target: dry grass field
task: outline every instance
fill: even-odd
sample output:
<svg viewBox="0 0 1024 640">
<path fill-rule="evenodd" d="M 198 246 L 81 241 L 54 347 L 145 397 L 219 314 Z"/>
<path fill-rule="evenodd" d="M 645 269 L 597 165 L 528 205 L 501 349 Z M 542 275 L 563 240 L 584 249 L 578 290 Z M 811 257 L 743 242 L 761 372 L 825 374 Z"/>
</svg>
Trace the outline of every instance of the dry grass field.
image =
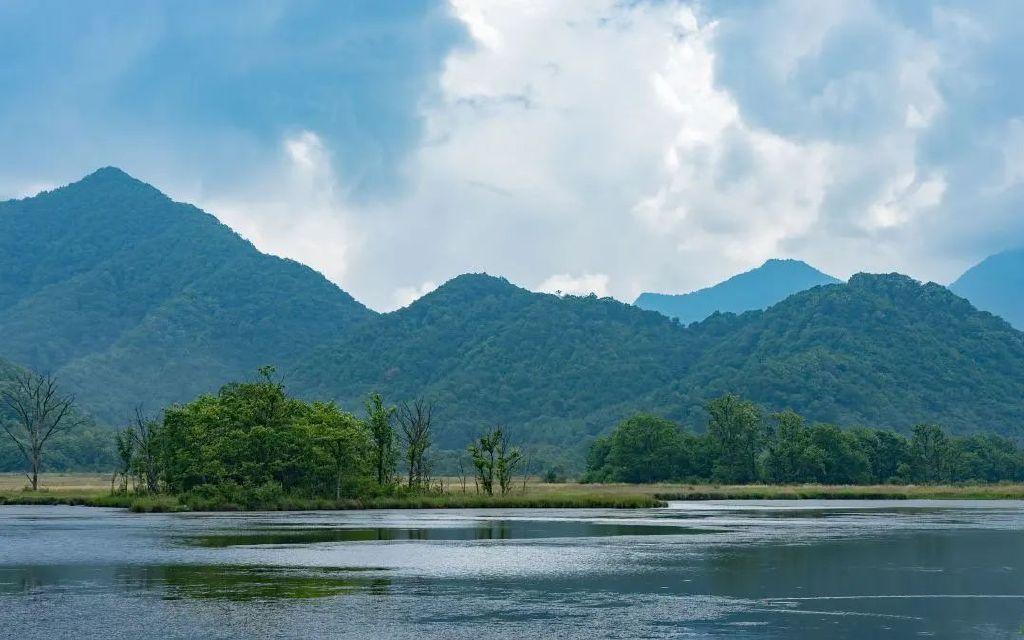
<svg viewBox="0 0 1024 640">
<path fill-rule="evenodd" d="M 967 485 L 963 486 L 895 485 L 852 486 L 848 485 L 723 485 L 701 484 L 614 484 L 546 483 L 532 478 L 525 483 L 525 492 L 521 483 L 517 484 L 514 494 L 542 499 L 569 498 L 624 498 L 642 496 L 666 500 L 784 499 L 1024 499 L 1024 484 Z M 108 493 L 110 489 L 110 477 L 104 474 L 47 474 L 41 475 L 41 492 L 57 495 L 95 496 Z M 25 491 L 28 484 L 24 475 L 0 472 L 0 493 L 10 497 Z M 445 493 L 453 497 L 476 493 L 471 477 L 464 482 L 458 477 L 441 478 Z"/>
</svg>

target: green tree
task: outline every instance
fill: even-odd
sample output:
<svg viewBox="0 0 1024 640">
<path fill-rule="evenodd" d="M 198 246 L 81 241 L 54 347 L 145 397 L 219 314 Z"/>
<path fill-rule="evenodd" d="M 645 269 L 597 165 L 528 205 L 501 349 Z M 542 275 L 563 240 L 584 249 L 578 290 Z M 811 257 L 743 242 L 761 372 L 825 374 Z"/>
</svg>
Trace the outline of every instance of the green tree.
<svg viewBox="0 0 1024 640">
<path fill-rule="evenodd" d="M 523 455 L 519 447 L 512 445 L 503 429 L 499 427 L 480 436 L 467 447 L 476 472 L 477 487 L 488 495 L 493 495 L 496 482 L 502 496 L 511 492 L 514 471 L 523 460 Z"/>
<path fill-rule="evenodd" d="M 938 426 L 921 424 L 914 427 L 910 445 L 910 468 L 913 481 L 921 483 L 937 483 L 948 480 L 948 464 L 949 444 L 948 437 Z"/>
<path fill-rule="evenodd" d="M 501 437 L 501 430 L 498 428 L 482 435 L 469 445 L 467 449 L 475 469 L 477 488 L 488 495 L 493 495 L 493 487 L 496 468 L 497 449 L 498 441 Z"/>
<path fill-rule="evenodd" d="M 340 409 L 333 403 L 313 402 L 307 413 L 299 421 L 300 427 L 316 445 L 326 460 L 333 487 L 333 495 L 336 500 L 341 498 L 347 478 L 354 483 L 363 476 L 368 464 L 372 447 L 371 437 L 365 424 L 355 416 Z"/>
<path fill-rule="evenodd" d="M 385 406 L 382 396 L 378 393 L 372 393 L 366 402 L 367 421 L 374 446 L 373 453 L 373 464 L 378 485 L 385 486 L 393 484 L 395 475 L 396 461 L 395 446 L 396 436 L 393 424 L 396 408 Z"/>
<path fill-rule="evenodd" d="M 641 414 L 630 418 L 619 424 L 610 436 L 608 452 L 605 461 L 607 467 L 606 476 L 613 481 L 650 483 L 679 477 L 681 464 L 685 453 L 682 435 L 678 426 L 666 419 L 646 414 Z"/>
<path fill-rule="evenodd" d="M 717 481 L 728 483 L 746 483 L 754 481 L 757 477 L 757 459 L 763 439 L 763 430 L 761 410 L 757 405 L 729 393 L 710 402 L 707 408 L 710 418 L 708 433 L 714 457 L 712 474 Z"/>
</svg>

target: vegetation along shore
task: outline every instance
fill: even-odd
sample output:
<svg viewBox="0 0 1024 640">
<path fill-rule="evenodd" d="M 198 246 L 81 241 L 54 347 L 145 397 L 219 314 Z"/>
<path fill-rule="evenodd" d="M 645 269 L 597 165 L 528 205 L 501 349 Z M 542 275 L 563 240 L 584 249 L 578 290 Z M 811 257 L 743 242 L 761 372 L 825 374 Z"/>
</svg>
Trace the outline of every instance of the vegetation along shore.
<svg viewBox="0 0 1024 640">
<path fill-rule="evenodd" d="M 433 463 L 434 405 L 423 399 L 391 406 L 378 394 L 370 394 L 359 416 L 332 403 L 291 397 L 271 367 L 263 367 L 255 380 L 230 384 L 185 404 L 168 406 L 157 419 L 138 411 L 130 424 L 115 434 L 119 465 L 108 477 L 55 476 L 51 487 L 42 475 L 49 438 L 78 426 L 72 398 L 61 394 L 55 380 L 28 372 L 1 392 L 14 417 L 3 428 L 24 456 L 26 475 L 0 486 L 0 504 L 62 504 L 128 508 L 140 512 L 244 510 L 302 510 L 398 508 L 635 508 L 663 506 L 669 500 L 755 499 L 1024 498 L 1024 454 L 1011 440 L 993 435 L 951 436 L 935 425 L 918 425 L 909 437 L 883 430 L 808 423 L 793 411 L 767 414 L 754 403 L 729 394 L 707 403 L 708 423 L 704 433 L 693 433 L 666 419 L 642 413 L 627 419 L 591 445 L 581 482 L 571 483 L 553 469 L 538 476 L 529 469 L 526 456 L 501 427 L 487 428 L 467 446 L 456 475 L 435 474 Z"/>
</svg>

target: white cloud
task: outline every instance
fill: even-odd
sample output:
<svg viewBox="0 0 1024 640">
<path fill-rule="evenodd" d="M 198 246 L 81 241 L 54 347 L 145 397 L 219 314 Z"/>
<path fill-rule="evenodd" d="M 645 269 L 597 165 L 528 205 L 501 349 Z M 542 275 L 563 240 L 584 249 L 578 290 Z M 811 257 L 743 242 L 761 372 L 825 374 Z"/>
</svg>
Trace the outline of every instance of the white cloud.
<svg viewBox="0 0 1024 640">
<path fill-rule="evenodd" d="M 561 295 L 588 295 L 592 293 L 600 297 L 604 297 L 608 295 L 609 276 L 605 274 L 598 274 L 586 273 L 579 276 L 574 276 L 570 274 L 556 274 L 549 277 L 536 287 L 536 291 Z"/>
<path fill-rule="evenodd" d="M 418 299 L 436 289 L 438 285 L 432 281 L 426 281 L 417 286 L 411 286 L 401 287 L 395 290 L 393 294 L 393 298 L 396 308 L 400 308 L 408 306 Z"/>
<path fill-rule="evenodd" d="M 317 134 L 311 131 L 300 131 L 299 133 L 285 139 L 284 146 L 289 157 L 297 168 L 314 174 L 329 169 L 329 160 L 323 142 Z"/>
<path fill-rule="evenodd" d="M 981 23 L 947 10 L 934 11 L 932 34 L 900 23 L 869 0 L 812 3 L 788 1 L 727 12 L 720 20 L 685 2 L 450 0 L 453 15 L 463 23 L 472 42 L 449 51 L 435 86 L 420 99 L 422 138 L 398 169 L 404 187 L 383 199 L 354 201 L 345 190 L 328 141 L 313 131 L 299 130 L 282 140 L 279 158 L 234 192 L 212 194 L 201 202 L 265 250 L 291 256 L 318 268 L 371 307 L 384 310 L 405 306 L 457 273 L 486 271 L 551 292 L 608 295 L 631 301 L 641 290 L 684 291 L 699 288 L 774 257 L 801 257 L 843 278 L 858 270 L 899 270 L 936 279 L 945 257 L 928 241 L 963 230 L 971 221 L 951 221 L 950 200 L 966 196 L 952 168 L 927 162 L 924 150 L 953 114 L 948 98 L 949 64 L 964 64 L 964 51 L 986 39 Z M 1005 140 L 991 143 L 1001 170 L 989 180 L 1001 194 L 1023 180 L 1019 122 L 1007 125 Z"/>
<path fill-rule="evenodd" d="M 267 253 L 294 258 L 320 271 L 332 280 L 344 286 L 348 279 L 351 262 L 362 244 L 364 237 L 352 220 L 346 197 L 337 180 L 337 174 L 324 143 L 315 132 L 303 130 L 285 137 L 281 142 L 282 156 L 251 181 L 237 185 L 233 193 L 210 195 L 200 193 L 197 197 L 202 206 L 248 239 L 258 248 Z"/>
</svg>

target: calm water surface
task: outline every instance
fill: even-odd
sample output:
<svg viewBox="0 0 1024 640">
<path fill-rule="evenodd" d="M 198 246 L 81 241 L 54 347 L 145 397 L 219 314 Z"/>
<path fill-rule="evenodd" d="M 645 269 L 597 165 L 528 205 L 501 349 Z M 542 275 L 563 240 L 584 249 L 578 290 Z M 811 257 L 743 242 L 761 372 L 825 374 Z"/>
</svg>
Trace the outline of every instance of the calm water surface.
<svg viewBox="0 0 1024 640">
<path fill-rule="evenodd" d="M 339 513 L 135 515 L 119 511 L 70 507 L 0 507 L 0 637 L 5 638 L 449 638 L 909 638 L 1024 638 L 1024 502 L 779 502 L 679 503 L 657 510 L 488 510 L 343 512 Z"/>
</svg>

